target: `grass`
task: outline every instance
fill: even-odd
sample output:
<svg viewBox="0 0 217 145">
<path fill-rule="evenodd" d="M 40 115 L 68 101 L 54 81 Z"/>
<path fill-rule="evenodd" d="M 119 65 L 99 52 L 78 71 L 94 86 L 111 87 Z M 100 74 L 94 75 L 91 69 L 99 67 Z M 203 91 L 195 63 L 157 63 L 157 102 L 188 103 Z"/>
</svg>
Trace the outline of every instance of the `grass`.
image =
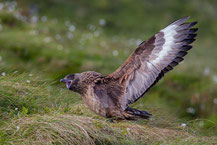
<svg viewBox="0 0 217 145">
<path fill-rule="evenodd" d="M 175 129 L 161 128 L 150 126 L 144 123 L 142 124 L 138 124 L 134 122 L 125 121 L 114 123 L 110 123 L 101 119 L 95 119 L 92 117 L 87 117 L 74 115 L 62 114 L 55 114 L 53 115 L 34 115 L 30 117 L 26 118 L 22 118 L 12 121 L 10 124 L 3 128 L 6 133 L 10 135 L 10 139 L 6 143 L 13 143 L 18 144 L 22 143 L 27 144 L 42 144 L 44 143 L 53 144 L 113 144 L 172 144 L 174 143 L 183 144 L 187 142 L 189 144 L 197 144 L 195 143 L 205 144 L 203 143 L 209 144 L 216 143 L 216 139 L 211 137 L 202 137 L 196 136 L 187 132 L 179 126 Z"/>
<path fill-rule="evenodd" d="M 51 1 L 32 0 L 19 2 L 11 12 L 7 7 L 15 4 L 2 2 L 4 8 L 0 10 L 0 98 L 0 144 L 42 144 L 46 143 L 51 144 L 216 144 L 217 124 L 216 105 L 215 101 L 217 92 L 216 86 L 217 72 L 216 62 L 217 46 L 215 39 L 217 35 L 215 12 L 215 5 L 210 1 L 203 2 L 194 1 L 188 2 L 167 0 L 161 3 L 161 9 L 153 2 L 116 1 L 112 3 L 106 0 L 89 2 L 83 0 L 78 2 L 65 0 L 61 1 L 57 0 Z M 67 91 L 63 85 L 59 83 L 59 79 L 70 73 L 92 70 L 100 72 L 105 75 L 111 73 L 123 62 L 142 40 L 148 39 L 152 35 L 172 21 L 187 15 L 192 15 L 191 21 L 198 20 L 199 33 L 193 48 L 186 57 L 185 61 L 167 75 L 148 93 L 132 106 L 139 109 L 148 111 L 155 116 L 150 120 L 120 121 L 111 122 L 89 111 L 78 94 Z M 40 10 L 34 13 L 29 13 L 33 5 Z M 99 20 L 104 20 L 106 25 L 100 25 Z M 37 22 L 31 20 L 36 16 Z M 75 30 L 69 30 L 74 26 Z"/>
<path fill-rule="evenodd" d="M 164 110 L 160 107 L 154 107 L 146 105 L 146 107 L 140 103 L 136 103 L 134 107 L 145 109 L 154 114 L 153 118 L 150 120 L 124 121 L 114 121 L 113 123 L 109 120 L 92 113 L 83 103 L 78 95 L 68 91 L 64 88 L 55 86 L 53 82 L 39 77 L 34 74 L 26 74 L 15 72 L 9 72 L 4 76 L 0 77 L 1 82 L 0 87 L 1 96 L 0 99 L 0 124 L 0 136 L 2 144 L 42 144 L 45 142 L 49 144 L 133 144 L 186 144 L 184 143 L 193 144 L 213 144 L 217 143 L 216 137 L 211 137 L 214 135 L 217 128 L 217 124 L 208 120 L 203 119 L 199 120 L 189 121 L 177 118 L 175 114 Z M 183 123 L 188 126 L 182 126 Z"/>
<path fill-rule="evenodd" d="M 1 89 L 0 107 L 1 105 L 0 117 L 4 120 L 17 115 L 25 116 L 29 114 L 39 113 L 40 114 L 48 113 L 61 108 L 58 107 L 62 106 L 63 110 L 67 110 L 67 105 L 72 104 L 78 100 L 77 98 L 78 97 L 65 99 L 66 92 L 64 92 L 56 93 L 60 91 L 59 90 L 58 88 L 52 88 L 51 90 L 49 83 L 43 81 L 45 80 L 40 79 L 36 77 L 32 77 L 26 74 L 16 74 L 12 73 L 10 77 L 5 76 L 0 78 L 1 80 L 1 84 L 0 91 Z M 61 99 L 62 99 L 68 102 L 67 103 L 63 101 L 60 102 L 64 104 L 59 104 Z"/>
</svg>

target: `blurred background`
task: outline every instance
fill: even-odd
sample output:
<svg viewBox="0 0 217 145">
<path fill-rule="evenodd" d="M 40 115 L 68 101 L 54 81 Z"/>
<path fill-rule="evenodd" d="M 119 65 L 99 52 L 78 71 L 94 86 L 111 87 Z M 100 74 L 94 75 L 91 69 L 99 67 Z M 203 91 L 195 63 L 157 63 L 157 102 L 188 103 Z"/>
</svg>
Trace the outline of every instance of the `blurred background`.
<svg viewBox="0 0 217 145">
<path fill-rule="evenodd" d="M 212 128 L 217 122 L 217 40 L 217 0 L 176 0 L 139 0 L 135 1 L 131 0 L 49 0 L 16 0 L 18 1 L 0 0 L 0 76 L 1 84 L 0 95 L 9 96 L 13 96 L 12 92 L 17 90 L 10 91 L 5 88 L 18 81 L 22 81 L 34 86 L 31 76 L 36 78 L 36 84 L 38 84 L 37 80 L 42 80 L 39 84 L 44 85 L 43 80 L 49 82 L 46 87 L 51 90 L 65 89 L 63 85 L 59 83 L 59 79 L 63 77 L 67 74 L 91 70 L 99 72 L 106 75 L 112 72 L 120 66 L 137 46 L 138 44 L 147 39 L 172 22 L 185 16 L 191 16 L 188 22 L 198 21 L 197 27 L 199 28 L 197 39 L 193 44 L 193 48 L 185 58 L 185 61 L 168 74 L 142 98 L 133 106 L 141 109 L 145 107 L 163 109 L 179 118 L 184 118 L 187 120 L 202 118 L 200 122 L 200 126 L 205 132 L 207 128 Z M 15 110 L 17 106 L 22 112 L 23 108 L 35 108 L 25 101 L 8 101 L 8 97 L 0 103 L 2 114 L 11 114 L 11 109 Z M 79 101 L 80 97 L 73 93 L 65 95 L 74 95 L 74 99 Z M 17 78 L 12 79 L 16 72 Z M 11 84 L 7 86 L 8 78 Z M 33 99 L 35 104 L 39 103 Z"/>
</svg>

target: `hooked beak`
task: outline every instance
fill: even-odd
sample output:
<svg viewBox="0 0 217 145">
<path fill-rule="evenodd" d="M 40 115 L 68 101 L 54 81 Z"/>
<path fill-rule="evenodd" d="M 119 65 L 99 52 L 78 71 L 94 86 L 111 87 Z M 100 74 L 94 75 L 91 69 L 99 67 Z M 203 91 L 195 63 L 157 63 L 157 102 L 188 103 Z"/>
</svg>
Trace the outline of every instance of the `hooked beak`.
<svg viewBox="0 0 217 145">
<path fill-rule="evenodd" d="M 60 82 L 64 82 L 65 83 L 68 90 L 69 90 L 70 86 L 71 86 L 72 80 L 64 79 L 60 79 Z"/>
</svg>

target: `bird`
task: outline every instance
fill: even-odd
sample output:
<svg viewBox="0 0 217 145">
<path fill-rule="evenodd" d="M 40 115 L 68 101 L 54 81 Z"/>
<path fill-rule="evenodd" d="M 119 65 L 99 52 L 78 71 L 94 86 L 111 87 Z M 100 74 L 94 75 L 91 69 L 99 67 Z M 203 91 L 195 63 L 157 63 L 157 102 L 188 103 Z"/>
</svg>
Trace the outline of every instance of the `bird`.
<svg viewBox="0 0 217 145">
<path fill-rule="evenodd" d="M 135 119 L 139 118 L 146 119 L 150 118 L 153 115 L 148 112 L 136 109 L 129 106 L 135 102 L 139 99 L 162 78 L 165 74 L 171 70 L 182 61 L 184 60 L 183 58 L 193 46 L 189 45 L 196 40 L 195 38 L 197 35 L 198 28 L 194 28 L 198 21 L 186 23 L 190 16 L 186 16 L 170 24 L 161 30 L 146 41 L 142 42 L 119 68 L 110 74 L 104 76 L 98 72 L 90 71 L 79 73 L 69 74 L 59 81 L 65 83 L 68 90 L 76 92 L 80 94 L 83 100 L 90 110 L 101 116 L 108 118 L 125 119 Z"/>
</svg>

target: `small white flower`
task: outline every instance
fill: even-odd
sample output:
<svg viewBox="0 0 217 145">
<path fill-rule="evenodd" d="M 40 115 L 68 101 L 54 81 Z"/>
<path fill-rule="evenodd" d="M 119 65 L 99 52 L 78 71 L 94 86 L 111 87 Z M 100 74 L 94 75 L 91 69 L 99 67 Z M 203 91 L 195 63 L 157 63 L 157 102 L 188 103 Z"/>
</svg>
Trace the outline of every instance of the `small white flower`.
<svg viewBox="0 0 217 145">
<path fill-rule="evenodd" d="M 19 71 L 15 70 L 17 71 L 14 71 L 14 75 L 15 74 Z"/>
<path fill-rule="evenodd" d="M 30 22 L 34 24 L 38 22 L 38 17 L 36 16 L 32 16 L 30 21 L 32 21 Z"/>
<path fill-rule="evenodd" d="M 107 23 L 106 22 L 105 19 L 100 19 L 99 22 L 100 25 L 103 26 Z"/>
<path fill-rule="evenodd" d="M 16 7 L 17 6 L 17 2 L 15 1 L 13 1 L 9 4 L 12 4 L 10 5 Z"/>
<path fill-rule="evenodd" d="M 183 123 L 182 122 L 181 127 L 183 127 L 183 128 L 187 126 L 187 124 Z"/>
<path fill-rule="evenodd" d="M 8 7 L 8 11 L 11 12 L 13 12 L 15 10 L 15 6 L 12 5 Z"/>
<path fill-rule="evenodd" d="M 17 131 L 21 128 L 19 126 L 16 127 Z"/>
<path fill-rule="evenodd" d="M 4 7 L 4 4 L 2 3 L 0 3 L 0 9 L 1 11 Z"/>
<path fill-rule="evenodd" d="M 69 31 L 73 32 L 74 30 L 75 32 L 76 27 L 74 25 L 70 25 L 69 27 Z"/>
<path fill-rule="evenodd" d="M 217 83 L 217 76 L 215 74 L 212 79 L 213 79 L 213 82 Z"/>
<path fill-rule="evenodd" d="M 46 37 L 44 40 L 44 42 L 48 43 L 52 40 L 51 39 L 50 37 Z"/>
<path fill-rule="evenodd" d="M 213 101 L 214 104 L 217 104 L 217 98 L 214 98 Z"/>
<path fill-rule="evenodd" d="M 127 131 L 130 131 L 130 128 L 127 128 Z"/>
<path fill-rule="evenodd" d="M 17 111 L 18 109 L 16 106 L 15 110 Z"/>
<path fill-rule="evenodd" d="M 196 112 L 196 111 L 193 107 L 189 107 L 188 109 L 187 107 L 187 112 L 193 114 L 197 113 Z"/>
<path fill-rule="evenodd" d="M 113 52 L 113 56 L 118 56 L 118 54 L 119 54 L 117 50 L 114 50 Z"/>
<path fill-rule="evenodd" d="M 47 17 L 46 16 L 42 16 L 41 19 L 42 22 L 46 22 L 47 21 Z"/>
<path fill-rule="evenodd" d="M 208 76 L 210 73 L 210 68 L 208 67 L 207 66 L 204 70 L 204 75 Z"/>
<path fill-rule="evenodd" d="M 30 83 L 30 80 L 25 81 L 28 83 Z"/>
<path fill-rule="evenodd" d="M 32 74 L 27 75 L 31 77 L 34 75 Z"/>
<path fill-rule="evenodd" d="M 4 72 L 2 72 L 2 76 L 5 76 L 7 74 Z"/>
<path fill-rule="evenodd" d="M 96 27 L 94 25 L 90 24 L 87 25 L 87 26 L 89 30 L 95 31 L 96 29 Z"/>
<path fill-rule="evenodd" d="M 15 17 L 20 20 L 24 22 L 28 21 L 27 20 L 27 17 L 22 15 L 21 13 L 16 11 L 14 14 Z"/>
</svg>

